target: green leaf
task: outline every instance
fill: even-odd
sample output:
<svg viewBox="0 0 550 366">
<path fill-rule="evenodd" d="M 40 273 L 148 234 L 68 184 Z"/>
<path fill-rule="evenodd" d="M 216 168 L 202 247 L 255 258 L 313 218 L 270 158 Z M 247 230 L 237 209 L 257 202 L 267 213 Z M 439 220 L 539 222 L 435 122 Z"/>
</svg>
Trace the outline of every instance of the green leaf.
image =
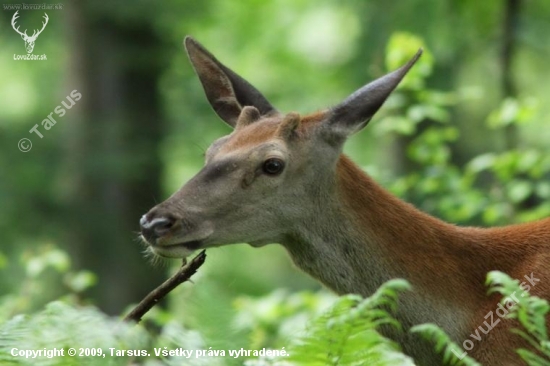
<svg viewBox="0 0 550 366">
<path fill-rule="evenodd" d="M 518 203 L 522 202 L 526 199 L 532 194 L 533 190 L 533 183 L 529 181 L 521 180 L 516 180 L 509 182 L 506 188 L 507 190 L 507 195 L 513 203 Z"/>
<path fill-rule="evenodd" d="M 404 89 L 419 89 L 423 87 L 425 78 L 431 74 L 433 66 L 433 56 L 424 43 L 422 39 L 410 33 L 404 32 L 394 32 L 391 37 L 386 48 L 386 66 L 388 70 L 394 70 L 400 67 L 410 60 L 415 53 L 422 47 L 424 51 L 422 56 L 417 62 L 415 66 L 409 72 L 406 78 L 401 82 L 400 87 Z"/>
<path fill-rule="evenodd" d="M 56 248 L 46 248 L 45 252 L 37 256 L 32 257 L 26 261 L 26 272 L 29 277 L 36 277 L 40 275 L 44 270 L 48 268 L 52 268 L 61 273 L 66 272 L 70 267 L 70 260 L 67 253 Z"/>
<path fill-rule="evenodd" d="M 416 124 L 410 119 L 405 117 L 399 116 L 389 116 L 384 118 L 376 124 L 376 128 L 378 133 L 385 133 L 394 132 L 399 134 L 408 136 L 413 134 L 416 130 Z"/>
<path fill-rule="evenodd" d="M 527 122 L 531 120 L 535 114 L 537 107 L 536 101 L 532 98 L 522 101 L 512 98 L 505 98 L 497 109 L 490 114 L 487 120 L 487 125 L 494 129 L 503 127 L 514 124 L 518 124 Z"/>
<path fill-rule="evenodd" d="M 473 366 L 481 366 L 478 362 L 466 355 L 460 358 L 456 355 L 462 355 L 464 352 L 461 347 L 454 343 L 444 331 L 435 324 L 429 323 L 413 326 L 410 331 L 414 333 L 417 333 L 425 339 L 431 342 L 435 343 L 436 352 L 443 353 L 443 364 Z"/>
<path fill-rule="evenodd" d="M 469 172 L 474 173 L 478 173 L 487 170 L 493 166 L 497 156 L 493 153 L 487 153 L 485 154 L 479 155 L 474 158 L 467 164 L 466 168 Z"/>
<path fill-rule="evenodd" d="M 89 271 L 84 270 L 78 272 L 74 274 L 70 273 L 65 277 L 65 282 L 72 291 L 77 293 L 82 292 L 88 289 L 93 286 L 97 283 L 97 276 L 93 273 Z"/>
</svg>

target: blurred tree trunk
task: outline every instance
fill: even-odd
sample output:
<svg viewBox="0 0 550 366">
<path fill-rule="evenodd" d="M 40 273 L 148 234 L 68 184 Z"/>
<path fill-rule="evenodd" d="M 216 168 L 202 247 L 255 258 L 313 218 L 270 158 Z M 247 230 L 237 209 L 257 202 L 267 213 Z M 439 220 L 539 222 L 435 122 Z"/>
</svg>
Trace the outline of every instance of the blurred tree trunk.
<svg viewBox="0 0 550 366">
<path fill-rule="evenodd" d="M 504 0 L 503 39 L 501 58 L 501 83 L 503 99 L 510 98 L 518 98 L 518 89 L 514 78 L 513 67 L 518 41 L 518 34 L 520 26 L 520 18 L 522 13 L 523 5 L 522 0 Z M 520 144 L 518 125 L 513 123 L 506 126 L 504 132 L 505 150 L 510 150 L 517 149 Z M 541 204 L 542 200 L 536 193 L 532 193 L 526 199 L 519 203 L 517 208 L 520 210 L 527 210 L 532 209 Z M 527 175 L 520 178 L 529 179 Z"/>
<path fill-rule="evenodd" d="M 79 267 L 89 269 L 98 274 L 99 280 L 93 291 L 98 305 L 107 312 L 118 313 L 130 303 L 138 301 L 161 281 L 162 272 L 153 268 L 143 256 L 143 248 L 137 240 L 138 220 L 160 197 L 161 162 L 158 153 L 163 125 L 157 88 L 157 83 L 163 67 L 159 50 L 162 43 L 152 29 L 150 17 L 145 16 L 139 21 L 116 21 L 113 15 L 90 11 L 92 2 L 73 2 L 67 8 L 69 43 L 69 90 L 77 89 L 83 96 L 74 112 L 69 113 L 72 120 L 66 146 L 67 204 L 68 211 L 67 228 L 68 246 Z"/>
<path fill-rule="evenodd" d="M 501 67 L 502 77 L 501 81 L 503 98 L 517 98 L 517 88 L 514 79 L 512 67 L 516 48 L 517 39 L 517 35 L 521 10 L 521 0 L 504 0 L 503 38 L 503 43 L 501 57 Z M 505 150 L 515 149 L 518 145 L 518 130 L 516 124 L 509 124 L 505 130 Z"/>
</svg>

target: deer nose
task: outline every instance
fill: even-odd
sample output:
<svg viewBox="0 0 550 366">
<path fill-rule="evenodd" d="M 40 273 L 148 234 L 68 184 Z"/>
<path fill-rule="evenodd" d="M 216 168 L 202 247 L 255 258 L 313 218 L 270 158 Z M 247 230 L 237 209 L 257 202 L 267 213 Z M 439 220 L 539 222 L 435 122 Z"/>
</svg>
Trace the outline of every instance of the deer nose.
<svg viewBox="0 0 550 366">
<path fill-rule="evenodd" d="M 149 240 L 153 240 L 158 238 L 168 233 L 174 225 L 176 220 L 171 217 L 158 217 L 151 220 L 148 219 L 147 215 L 143 215 L 140 220 L 141 232 L 145 239 Z"/>
</svg>

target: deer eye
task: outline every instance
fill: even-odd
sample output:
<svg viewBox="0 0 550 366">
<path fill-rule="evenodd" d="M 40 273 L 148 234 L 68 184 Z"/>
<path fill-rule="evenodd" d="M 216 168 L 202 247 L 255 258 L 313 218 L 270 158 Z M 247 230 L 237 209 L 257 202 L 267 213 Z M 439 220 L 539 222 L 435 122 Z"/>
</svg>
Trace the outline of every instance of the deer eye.
<svg viewBox="0 0 550 366">
<path fill-rule="evenodd" d="M 265 161 L 262 166 L 263 172 L 269 175 L 276 175 L 281 173 L 284 167 L 284 163 L 282 160 L 275 158 L 270 158 Z"/>
</svg>

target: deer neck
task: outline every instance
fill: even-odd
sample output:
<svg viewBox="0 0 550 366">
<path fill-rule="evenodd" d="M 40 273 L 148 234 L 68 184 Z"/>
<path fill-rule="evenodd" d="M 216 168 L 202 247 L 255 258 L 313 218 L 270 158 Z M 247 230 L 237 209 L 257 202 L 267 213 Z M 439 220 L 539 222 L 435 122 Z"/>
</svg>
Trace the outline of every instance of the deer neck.
<svg viewBox="0 0 550 366">
<path fill-rule="evenodd" d="M 339 294 L 355 293 L 366 297 L 372 295 L 380 285 L 393 278 L 405 278 L 412 286 L 414 290 L 400 295 L 396 317 L 406 329 L 415 324 L 434 322 L 442 327 L 452 339 L 463 339 L 476 308 L 484 295 L 483 287 L 485 272 L 465 266 L 461 257 L 472 242 L 460 229 L 428 215 L 392 195 L 377 184 L 343 154 L 338 161 L 336 179 L 331 183 L 325 183 L 333 188 L 315 196 L 312 201 L 319 200 L 302 223 L 293 226 L 297 228 L 282 243 L 297 266 Z M 388 331 L 385 335 L 400 342 L 406 351 L 414 355 L 432 355 L 430 344 L 425 343 L 420 350 L 417 341 L 408 333 L 401 335 Z"/>
<path fill-rule="evenodd" d="M 283 243 L 296 265 L 323 283 L 338 294 L 353 293 L 369 296 L 384 282 L 393 278 L 406 278 L 413 286 L 415 295 L 409 295 L 427 308 L 436 303 L 454 309 L 457 304 L 473 303 L 483 295 L 484 272 L 464 267 L 459 258 L 463 247 L 468 247 L 472 240 L 459 228 L 443 222 L 420 211 L 389 193 L 377 184 L 346 157 L 342 155 L 337 164 L 337 172 L 331 194 L 317 194 L 318 206 L 295 230 Z M 479 283 L 479 291 L 472 291 L 472 283 Z M 453 278 L 453 284 L 448 283 L 449 278 Z"/>
</svg>

